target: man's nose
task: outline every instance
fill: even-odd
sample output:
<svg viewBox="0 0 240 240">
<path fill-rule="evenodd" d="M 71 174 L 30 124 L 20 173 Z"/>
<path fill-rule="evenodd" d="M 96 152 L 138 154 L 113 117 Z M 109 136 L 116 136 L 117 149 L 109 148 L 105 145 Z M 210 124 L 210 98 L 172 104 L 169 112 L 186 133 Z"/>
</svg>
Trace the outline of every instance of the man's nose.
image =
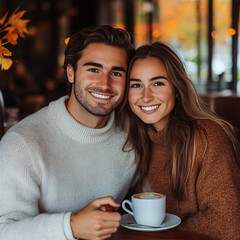
<svg viewBox="0 0 240 240">
<path fill-rule="evenodd" d="M 111 76 L 110 78 L 109 73 L 103 73 L 101 77 L 101 79 L 100 83 L 101 87 L 104 87 L 109 88 L 111 83 Z"/>
</svg>

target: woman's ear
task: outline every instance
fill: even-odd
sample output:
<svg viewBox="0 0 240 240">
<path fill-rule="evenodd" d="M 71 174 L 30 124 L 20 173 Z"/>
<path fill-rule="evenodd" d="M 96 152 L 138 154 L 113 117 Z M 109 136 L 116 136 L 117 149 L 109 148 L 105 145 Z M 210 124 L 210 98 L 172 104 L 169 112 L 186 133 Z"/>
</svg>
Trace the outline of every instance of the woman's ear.
<svg viewBox="0 0 240 240">
<path fill-rule="evenodd" d="M 74 82 L 74 71 L 73 67 L 69 64 L 67 66 L 67 77 L 69 82 L 72 83 Z"/>
</svg>

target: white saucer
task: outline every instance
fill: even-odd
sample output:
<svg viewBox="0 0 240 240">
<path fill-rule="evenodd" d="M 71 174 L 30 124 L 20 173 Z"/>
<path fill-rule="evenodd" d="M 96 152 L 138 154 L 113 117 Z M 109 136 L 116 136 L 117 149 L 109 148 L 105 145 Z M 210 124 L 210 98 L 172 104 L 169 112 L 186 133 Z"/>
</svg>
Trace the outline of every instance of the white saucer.
<svg viewBox="0 0 240 240">
<path fill-rule="evenodd" d="M 153 227 L 141 225 L 137 224 L 133 216 L 129 214 L 124 214 L 122 217 L 120 224 L 122 226 L 129 229 L 141 231 L 161 231 L 173 228 L 177 226 L 181 223 L 181 219 L 177 216 L 173 214 L 166 213 L 166 215 L 161 227 Z"/>
</svg>

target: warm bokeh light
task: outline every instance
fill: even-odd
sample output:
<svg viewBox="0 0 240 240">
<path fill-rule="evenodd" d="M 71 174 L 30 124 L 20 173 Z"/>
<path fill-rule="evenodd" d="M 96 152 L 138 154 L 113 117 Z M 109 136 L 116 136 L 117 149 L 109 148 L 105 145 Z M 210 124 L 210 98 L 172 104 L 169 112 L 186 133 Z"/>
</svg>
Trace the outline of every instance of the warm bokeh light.
<svg viewBox="0 0 240 240">
<path fill-rule="evenodd" d="M 115 26 L 124 30 L 126 30 L 126 26 L 124 24 L 120 23 L 116 24 L 115 25 Z"/>
<path fill-rule="evenodd" d="M 236 30 L 233 28 L 229 28 L 228 30 L 228 34 L 232 35 L 232 36 L 236 34 Z"/>
<path fill-rule="evenodd" d="M 159 38 L 160 34 L 158 30 L 154 30 L 152 33 L 153 38 Z"/>
<path fill-rule="evenodd" d="M 169 20 L 167 23 L 169 27 L 176 27 L 177 26 L 177 22 L 174 20 Z"/>
<path fill-rule="evenodd" d="M 70 39 L 70 37 L 69 37 L 65 39 L 65 44 L 67 45 Z"/>
<path fill-rule="evenodd" d="M 217 38 L 217 32 L 216 31 L 212 31 L 211 34 L 212 38 L 215 39 Z"/>
</svg>

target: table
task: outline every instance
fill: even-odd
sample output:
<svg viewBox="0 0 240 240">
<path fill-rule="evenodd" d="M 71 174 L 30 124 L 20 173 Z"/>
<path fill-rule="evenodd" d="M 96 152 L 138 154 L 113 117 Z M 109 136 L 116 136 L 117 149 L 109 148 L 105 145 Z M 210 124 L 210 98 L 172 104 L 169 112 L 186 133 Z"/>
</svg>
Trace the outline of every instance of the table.
<svg viewBox="0 0 240 240">
<path fill-rule="evenodd" d="M 120 226 L 115 234 L 112 235 L 111 240 L 133 240 L 137 239 L 138 240 L 152 240 L 156 239 L 167 240 L 171 239 L 172 240 L 210 240 L 212 239 L 208 238 L 195 234 L 189 232 L 181 231 L 175 228 L 169 230 L 153 232 L 148 232 L 131 230 Z"/>
</svg>

